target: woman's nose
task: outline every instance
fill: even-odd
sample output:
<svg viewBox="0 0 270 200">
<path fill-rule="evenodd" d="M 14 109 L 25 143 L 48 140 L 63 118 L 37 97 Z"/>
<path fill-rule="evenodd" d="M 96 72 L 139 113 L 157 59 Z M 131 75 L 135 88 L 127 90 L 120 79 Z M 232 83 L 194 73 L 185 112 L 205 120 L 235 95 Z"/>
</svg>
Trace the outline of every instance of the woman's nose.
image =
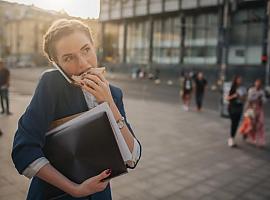
<svg viewBox="0 0 270 200">
<path fill-rule="evenodd" d="M 86 57 L 85 59 L 82 55 L 78 55 L 78 67 L 82 69 L 86 69 L 88 67 L 88 63 Z"/>
</svg>

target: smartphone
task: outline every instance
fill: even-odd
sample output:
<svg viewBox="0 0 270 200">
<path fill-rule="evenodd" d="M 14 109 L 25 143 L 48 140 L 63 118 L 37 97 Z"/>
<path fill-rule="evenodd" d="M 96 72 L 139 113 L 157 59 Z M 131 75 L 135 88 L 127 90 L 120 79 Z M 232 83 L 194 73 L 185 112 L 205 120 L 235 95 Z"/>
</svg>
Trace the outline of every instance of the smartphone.
<svg viewBox="0 0 270 200">
<path fill-rule="evenodd" d="M 73 81 L 72 80 L 66 72 L 64 72 L 64 70 L 54 62 L 52 63 L 55 68 L 59 70 L 59 71 L 63 76 L 69 83 L 73 83 Z"/>
</svg>

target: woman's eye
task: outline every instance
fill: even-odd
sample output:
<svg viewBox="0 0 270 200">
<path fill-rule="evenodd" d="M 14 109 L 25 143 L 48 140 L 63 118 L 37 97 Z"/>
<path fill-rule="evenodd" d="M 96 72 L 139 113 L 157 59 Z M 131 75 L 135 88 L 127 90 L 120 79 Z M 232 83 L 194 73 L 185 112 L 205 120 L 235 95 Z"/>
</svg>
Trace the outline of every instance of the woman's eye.
<svg viewBox="0 0 270 200">
<path fill-rule="evenodd" d="M 67 57 L 63 60 L 66 62 L 70 62 L 72 60 L 72 56 L 68 56 L 70 57 Z"/>
<path fill-rule="evenodd" d="M 90 48 L 88 47 L 84 49 L 84 53 L 88 53 L 90 50 Z"/>
</svg>

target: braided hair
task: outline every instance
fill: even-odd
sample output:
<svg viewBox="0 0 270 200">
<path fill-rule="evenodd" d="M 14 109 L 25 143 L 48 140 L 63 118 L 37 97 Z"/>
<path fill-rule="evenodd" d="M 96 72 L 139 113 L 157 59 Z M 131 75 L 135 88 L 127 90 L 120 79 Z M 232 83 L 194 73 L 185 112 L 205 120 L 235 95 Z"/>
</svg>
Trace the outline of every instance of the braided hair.
<svg viewBox="0 0 270 200">
<path fill-rule="evenodd" d="M 94 44 L 91 32 L 89 28 L 84 24 L 81 21 L 72 19 L 71 20 L 67 19 L 60 19 L 58 20 L 57 20 L 51 25 L 46 33 L 43 38 L 43 50 L 45 54 L 45 55 L 50 61 L 54 61 L 57 62 L 57 59 L 55 49 L 55 43 L 64 36 L 71 34 L 77 31 L 80 31 L 84 33 L 90 40 L 92 44 Z"/>
</svg>

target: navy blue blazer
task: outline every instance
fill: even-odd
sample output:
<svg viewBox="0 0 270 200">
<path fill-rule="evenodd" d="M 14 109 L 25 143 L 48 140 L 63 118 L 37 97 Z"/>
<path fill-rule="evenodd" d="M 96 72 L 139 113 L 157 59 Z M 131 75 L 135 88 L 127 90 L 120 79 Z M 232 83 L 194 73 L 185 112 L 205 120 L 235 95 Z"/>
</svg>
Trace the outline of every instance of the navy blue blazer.
<svg viewBox="0 0 270 200">
<path fill-rule="evenodd" d="M 83 112 L 88 110 L 88 107 L 81 89 L 68 83 L 60 73 L 58 70 L 52 70 L 44 73 L 41 78 L 30 103 L 25 112 L 19 120 L 17 130 L 14 138 L 12 154 L 12 158 L 16 168 L 20 174 L 35 160 L 41 157 L 45 157 L 42 149 L 45 143 L 45 133 L 47 132 L 52 121 L 78 113 Z M 31 182 L 27 197 L 27 200 L 41 200 L 50 199 L 45 195 L 52 191 L 62 196 L 63 197 L 53 199 L 69 200 L 74 199 L 111 200 L 111 193 L 109 184 L 104 191 L 97 193 L 85 198 L 73 198 L 57 188 L 36 177 L 34 177 Z M 114 86 L 110 85 L 110 89 L 115 103 L 119 110 L 122 116 L 126 119 L 124 107 L 122 99 L 123 95 L 121 89 Z M 126 121 L 128 127 L 132 134 L 134 134 L 128 122 Z"/>
</svg>

